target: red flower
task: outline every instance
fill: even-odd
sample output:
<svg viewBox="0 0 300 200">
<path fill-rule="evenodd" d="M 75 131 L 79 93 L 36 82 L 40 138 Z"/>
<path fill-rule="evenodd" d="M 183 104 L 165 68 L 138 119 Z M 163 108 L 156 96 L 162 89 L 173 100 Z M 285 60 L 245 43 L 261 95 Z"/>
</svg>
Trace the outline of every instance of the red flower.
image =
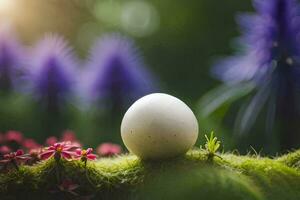
<svg viewBox="0 0 300 200">
<path fill-rule="evenodd" d="M 29 155 L 32 155 L 36 157 L 40 155 L 42 152 L 43 154 L 43 149 L 41 148 L 33 148 L 35 149 L 30 149 L 29 151 Z"/>
<path fill-rule="evenodd" d="M 80 148 L 82 147 L 82 144 L 78 141 L 75 141 L 71 142 L 72 145 L 77 147 Z"/>
<path fill-rule="evenodd" d="M 19 143 L 20 145 L 23 139 L 23 134 L 21 132 L 10 130 L 12 131 L 8 131 L 5 135 L 5 140 L 9 142 L 13 141 Z"/>
<path fill-rule="evenodd" d="M 22 143 L 23 147 L 24 147 L 28 149 L 36 149 L 40 147 L 40 145 L 33 139 L 25 139 Z"/>
<path fill-rule="evenodd" d="M 57 144 L 58 140 L 55 136 L 52 136 L 46 139 L 46 144 L 49 146 L 53 146 L 56 142 Z"/>
<path fill-rule="evenodd" d="M 63 132 L 62 136 L 61 141 L 68 141 L 72 143 L 72 144 L 80 147 L 82 146 L 78 139 L 77 140 L 76 136 L 74 132 L 70 130 L 67 130 Z"/>
<path fill-rule="evenodd" d="M 102 156 L 111 156 L 115 155 L 120 154 L 122 150 L 120 145 L 109 143 L 104 143 L 100 145 L 99 145 L 97 149 L 97 153 Z"/>
<path fill-rule="evenodd" d="M 75 157 L 76 159 L 80 159 L 84 162 L 86 162 L 88 160 L 94 160 L 98 157 L 94 154 L 92 154 L 93 149 L 91 148 L 86 149 L 88 150 L 77 149 L 76 152 Z"/>
<path fill-rule="evenodd" d="M 61 140 L 64 141 L 68 141 L 72 142 L 77 141 L 77 140 L 76 136 L 74 132 L 70 130 L 67 130 L 63 132 Z"/>
<path fill-rule="evenodd" d="M 57 187 L 61 190 L 59 191 L 66 192 L 70 193 L 74 195 L 79 195 L 73 191 L 79 187 L 79 185 L 74 183 L 70 180 L 65 180 Z"/>
<path fill-rule="evenodd" d="M 48 159 L 51 157 L 55 156 L 55 159 L 58 160 L 62 157 L 63 158 L 67 160 L 71 160 L 74 154 L 73 150 L 78 147 L 73 145 L 69 142 L 63 142 L 59 143 L 55 143 L 55 144 L 51 146 L 46 148 L 40 155 L 41 159 L 43 160 Z"/>
<path fill-rule="evenodd" d="M 12 153 L 6 154 L 4 155 L 2 160 L 0 160 L 0 164 L 2 164 L 6 165 L 11 163 L 12 164 L 18 169 L 18 165 L 24 162 L 25 162 L 30 159 L 30 156 L 26 155 L 25 155 L 23 150 L 20 149 L 15 152 L 10 152 Z"/>
<path fill-rule="evenodd" d="M 36 149 L 31 149 L 29 150 L 29 154 L 31 158 L 32 159 L 29 159 L 26 163 L 26 164 L 31 165 L 35 164 L 36 162 L 40 161 L 40 155 L 43 151 L 42 152 L 42 148 L 34 148 Z"/>
<path fill-rule="evenodd" d="M 74 191 L 80 186 L 77 184 L 76 184 L 70 180 L 66 179 L 65 181 L 64 179 L 60 185 L 57 185 L 57 188 L 53 190 L 50 190 L 51 193 L 57 193 L 59 192 L 64 193 L 68 193 L 74 196 L 79 196 L 79 194 Z"/>
<path fill-rule="evenodd" d="M 7 154 L 13 150 L 9 147 L 5 145 L 1 146 L 0 147 L 0 154 L 5 155 L 3 154 Z"/>
</svg>

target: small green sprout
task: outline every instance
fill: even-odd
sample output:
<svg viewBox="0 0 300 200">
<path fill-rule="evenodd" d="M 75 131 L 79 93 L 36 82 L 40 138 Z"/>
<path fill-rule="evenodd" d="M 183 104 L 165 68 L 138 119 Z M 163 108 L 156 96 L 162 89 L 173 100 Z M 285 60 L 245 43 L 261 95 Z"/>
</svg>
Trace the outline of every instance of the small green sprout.
<svg viewBox="0 0 300 200">
<path fill-rule="evenodd" d="M 208 160 L 212 160 L 214 156 L 217 156 L 216 153 L 220 147 L 221 143 L 222 142 L 218 141 L 217 137 L 214 137 L 214 132 L 212 131 L 209 138 L 207 137 L 209 136 L 205 135 L 206 140 L 205 149 L 207 152 Z"/>
</svg>

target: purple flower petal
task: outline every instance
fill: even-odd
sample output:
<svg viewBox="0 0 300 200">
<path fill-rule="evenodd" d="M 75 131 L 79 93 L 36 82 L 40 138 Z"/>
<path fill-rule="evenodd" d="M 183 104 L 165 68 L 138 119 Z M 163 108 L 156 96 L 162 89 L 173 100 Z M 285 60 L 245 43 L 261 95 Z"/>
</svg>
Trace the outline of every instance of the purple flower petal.
<svg viewBox="0 0 300 200">
<path fill-rule="evenodd" d="M 47 35 L 45 38 L 38 42 L 36 46 L 33 49 L 29 66 L 27 79 L 30 81 L 29 92 L 38 100 L 43 103 L 47 105 L 59 105 L 66 102 L 65 101 L 69 98 L 73 91 L 75 87 L 76 67 L 76 62 L 73 54 L 71 49 L 68 45 L 66 41 L 61 37 L 56 35 Z"/>
<path fill-rule="evenodd" d="M 265 80 L 262 76 L 268 76 L 269 71 L 273 70 L 274 64 L 273 62 L 281 59 L 297 61 L 293 63 L 299 66 L 300 56 L 300 7 L 295 0 L 254 0 L 254 5 L 258 13 L 256 14 L 243 14 L 238 17 L 238 21 L 242 29 L 243 36 L 238 40 L 240 45 L 244 47 L 243 51 L 238 53 L 234 56 L 219 62 L 215 66 L 212 71 L 215 76 L 225 82 L 237 82 L 253 80 L 259 84 Z"/>
<path fill-rule="evenodd" d="M 220 61 L 213 67 L 212 71 L 213 75 L 227 84 L 239 84 L 245 82 L 254 83 L 256 93 L 245 111 L 237 117 L 239 132 L 246 133 L 254 123 L 259 113 L 263 107 L 269 104 L 267 124 L 269 132 L 272 124 L 274 124 L 275 114 L 275 110 L 278 110 L 278 114 L 284 119 L 288 117 L 296 120 L 300 114 L 298 109 L 297 100 L 300 95 L 300 4 L 295 0 L 253 0 L 257 14 L 243 14 L 238 17 L 238 23 L 240 24 L 243 35 L 238 41 L 238 45 L 242 47 L 242 51 L 237 52 L 235 55 Z"/>
<path fill-rule="evenodd" d="M 0 28 L 0 90 L 5 91 L 12 89 L 21 89 L 22 76 L 21 76 L 24 72 L 24 63 L 25 57 L 24 49 L 17 39 L 13 30 L 9 27 L 2 25 Z"/>
<path fill-rule="evenodd" d="M 83 78 L 83 82 L 86 83 L 84 91 L 87 91 L 86 95 L 89 101 L 93 103 L 99 103 L 101 100 L 111 104 L 111 106 L 117 106 L 121 107 L 125 106 L 138 98 L 154 91 L 155 85 L 153 77 L 146 69 L 142 61 L 137 49 L 134 45 L 133 41 L 123 36 L 117 34 L 113 34 L 102 37 L 103 38 L 96 41 L 92 49 L 89 62 Z"/>
</svg>

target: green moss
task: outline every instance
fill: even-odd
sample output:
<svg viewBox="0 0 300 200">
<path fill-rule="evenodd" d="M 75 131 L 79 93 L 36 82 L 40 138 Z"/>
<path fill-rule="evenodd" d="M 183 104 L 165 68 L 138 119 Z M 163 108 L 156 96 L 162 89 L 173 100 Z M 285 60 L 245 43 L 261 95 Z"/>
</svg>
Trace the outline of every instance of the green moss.
<svg viewBox="0 0 300 200">
<path fill-rule="evenodd" d="M 58 180 L 70 179 L 75 183 L 81 186 L 75 191 L 82 196 L 88 196 L 92 195 L 96 199 L 182 199 L 180 195 L 189 195 L 189 199 L 241 199 L 258 200 L 269 199 L 276 200 L 289 199 L 293 200 L 300 199 L 300 174 L 298 161 L 300 157 L 298 151 L 273 159 L 256 156 L 239 156 L 232 154 L 223 154 L 219 157 L 215 156 L 213 160 L 208 160 L 207 153 L 203 150 L 190 150 L 185 156 L 163 161 L 143 161 L 132 155 L 124 155 L 114 158 L 102 158 L 95 162 L 88 162 L 87 171 L 81 161 L 61 161 L 59 167 L 60 177 L 56 176 L 57 165 L 53 159 L 39 163 L 33 166 L 22 166 L 19 171 L 13 170 L 8 173 L 4 173 L 0 174 L 0 191 L 1 199 L 42 199 L 56 199 L 76 198 L 69 194 L 61 192 L 50 193 L 57 188 Z"/>
<path fill-rule="evenodd" d="M 291 167 L 293 167 L 299 169 L 300 169 L 300 150 L 297 150 L 297 151 L 289 153 L 278 158 L 277 159 L 278 161 L 283 163 Z"/>
<path fill-rule="evenodd" d="M 206 167 L 196 167 L 192 168 L 187 172 L 183 170 L 180 173 L 176 170 L 158 175 L 138 192 L 138 199 L 152 200 L 153 199 L 166 199 L 179 200 L 186 199 L 191 200 L 206 199 L 221 200 L 225 199 L 234 200 L 262 200 L 263 196 L 259 190 L 250 179 L 245 176 L 244 175 L 223 169 L 208 166 Z"/>
</svg>

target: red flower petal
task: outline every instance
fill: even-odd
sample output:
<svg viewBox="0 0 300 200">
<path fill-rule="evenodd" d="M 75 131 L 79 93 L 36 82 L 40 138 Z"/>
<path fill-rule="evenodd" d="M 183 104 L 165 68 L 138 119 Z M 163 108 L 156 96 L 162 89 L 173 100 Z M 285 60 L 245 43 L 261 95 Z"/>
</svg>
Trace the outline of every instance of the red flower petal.
<svg viewBox="0 0 300 200">
<path fill-rule="evenodd" d="M 35 149 L 40 147 L 40 145 L 33 139 L 25 139 L 22 143 L 23 146 L 28 149 Z"/>
<path fill-rule="evenodd" d="M 52 136 L 53 137 L 50 137 L 46 139 L 46 144 L 49 146 L 53 146 L 56 142 L 57 144 L 58 139 L 56 137 Z"/>
<path fill-rule="evenodd" d="M 41 154 L 40 155 L 41 159 L 44 160 L 45 160 L 51 157 L 55 154 L 55 151 L 53 150 L 48 150 L 46 151 Z"/>
<path fill-rule="evenodd" d="M 87 154 L 89 154 L 94 150 L 92 148 L 88 148 L 86 151 Z"/>
<path fill-rule="evenodd" d="M 66 159 L 67 160 L 71 160 L 73 155 L 74 155 L 74 153 L 69 151 L 62 151 L 61 153 L 62 157 Z"/>
<path fill-rule="evenodd" d="M 68 151 L 72 149 L 73 147 L 74 149 L 74 147 L 67 145 L 69 146 L 64 146 L 63 149 L 64 151 Z"/>
<path fill-rule="evenodd" d="M 0 160 L 0 163 L 4 163 L 5 164 L 10 162 L 11 160 L 6 159 L 4 160 Z"/>
<path fill-rule="evenodd" d="M 97 149 L 97 153 L 102 156 L 109 156 L 113 155 L 120 154 L 122 150 L 120 146 L 116 144 L 110 143 L 104 143 L 100 145 L 99 145 Z"/>
<path fill-rule="evenodd" d="M 52 146 L 44 148 L 47 150 L 54 150 L 52 151 L 56 150 L 56 147 Z"/>
<path fill-rule="evenodd" d="M 81 156 L 81 154 L 82 150 L 80 149 L 76 149 L 75 153 L 79 156 Z"/>
<path fill-rule="evenodd" d="M 86 157 L 91 160 L 94 160 L 98 157 L 94 154 L 88 154 Z"/>
<path fill-rule="evenodd" d="M 22 149 L 18 149 L 20 150 L 17 150 L 15 155 L 18 156 L 20 156 L 24 154 L 24 151 Z"/>
<path fill-rule="evenodd" d="M 5 140 L 8 141 L 14 141 L 18 143 L 21 143 L 23 139 L 23 134 L 21 132 L 10 130 L 12 131 L 8 131 L 5 135 Z"/>
<path fill-rule="evenodd" d="M 27 155 L 23 156 L 20 156 L 16 157 L 16 160 L 21 162 L 26 161 L 30 159 L 31 159 L 31 157 Z"/>
<path fill-rule="evenodd" d="M 72 142 L 77 141 L 77 139 L 74 132 L 70 130 L 66 130 L 66 132 L 65 130 L 62 136 L 62 141 L 71 141 Z"/>
<path fill-rule="evenodd" d="M 4 146 L 0 146 L 0 154 L 6 154 L 12 151 L 13 150 L 9 147 L 5 145 Z"/>
</svg>

